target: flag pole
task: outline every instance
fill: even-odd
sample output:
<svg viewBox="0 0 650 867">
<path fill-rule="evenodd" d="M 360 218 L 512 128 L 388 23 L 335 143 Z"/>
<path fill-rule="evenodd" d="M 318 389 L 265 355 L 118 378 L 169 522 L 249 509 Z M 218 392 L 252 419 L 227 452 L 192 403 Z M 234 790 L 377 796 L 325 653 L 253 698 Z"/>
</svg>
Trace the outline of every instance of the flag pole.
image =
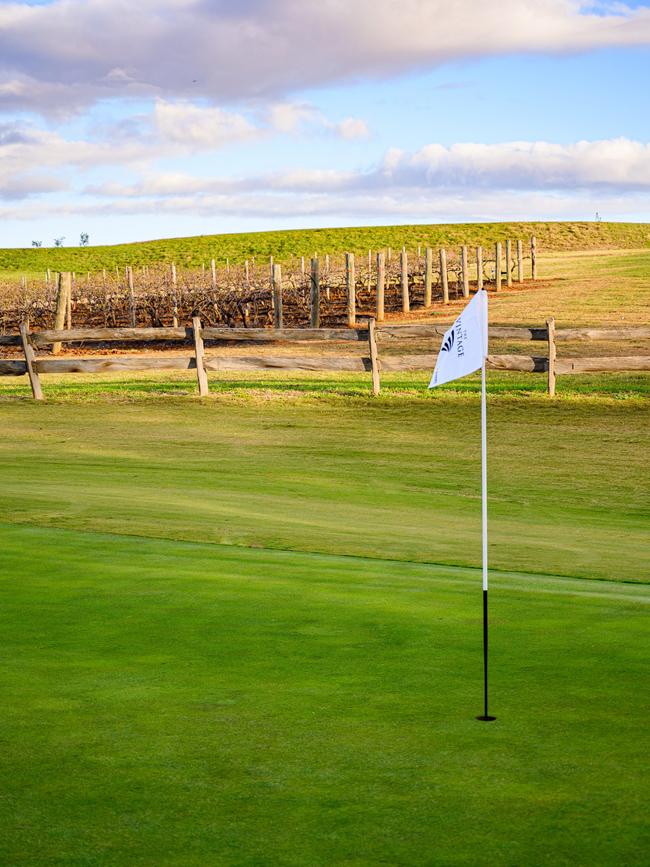
<svg viewBox="0 0 650 867">
<path fill-rule="evenodd" d="M 482 503 L 482 573 L 483 595 L 483 645 L 484 667 L 484 713 L 476 718 L 482 721 L 493 721 L 497 717 L 489 715 L 488 708 L 488 532 L 487 509 L 487 428 L 486 405 L 486 362 L 487 346 L 481 369 L 481 437 Z M 487 329 L 487 322 L 484 327 Z"/>
</svg>

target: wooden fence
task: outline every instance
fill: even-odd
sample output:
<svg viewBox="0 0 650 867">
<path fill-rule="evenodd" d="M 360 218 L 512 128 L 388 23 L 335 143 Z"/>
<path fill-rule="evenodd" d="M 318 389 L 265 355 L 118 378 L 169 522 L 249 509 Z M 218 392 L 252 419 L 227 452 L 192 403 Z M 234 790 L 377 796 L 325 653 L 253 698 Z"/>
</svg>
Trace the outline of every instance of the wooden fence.
<svg viewBox="0 0 650 867">
<path fill-rule="evenodd" d="M 0 336 L 0 345 L 22 347 L 23 359 L 0 358 L 0 376 L 28 375 L 34 399 L 43 399 L 40 373 L 98 373 L 108 371 L 130 371 L 176 369 L 192 369 L 196 371 L 199 395 L 209 394 L 207 371 L 269 370 L 346 371 L 371 373 L 373 394 L 380 394 L 380 372 L 433 370 L 438 354 L 382 355 L 380 348 L 396 341 L 442 338 L 449 325 L 378 326 L 374 318 L 368 318 L 366 325 L 351 328 L 261 329 L 203 327 L 200 318 L 194 317 L 191 327 L 64 329 L 30 331 L 26 323 L 21 324 L 19 334 Z M 542 356 L 514 355 L 488 355 L 487 368 L 547 374 L 548 394 L 555 395 L 557 375 L 591 372 L 650 370 L 650 356 L 557 358 L 557 342 L 587 340 L 614 341 L 650 339 L 650 327 L 611 329 L 568 328 L 556 330 L 553 318 L 541 327 L 490 327 L 489 337 L 517 341 L 541 341 L 547 343 L 547 354 Z M 368 344 L 368 356 L 337 355 L 333 357 L 309 355 L 210 356 L 205 354 L 205 340 L 262 344 L 282 342 L 307 343 L 318 341 L 360 342 Z M 193 345 L 193 354 L 184 356 L 157 355 L 66 357 L 37 357 L 37 350 L 63 343 L 151 343 L 173 341 Z"/>
</svg>

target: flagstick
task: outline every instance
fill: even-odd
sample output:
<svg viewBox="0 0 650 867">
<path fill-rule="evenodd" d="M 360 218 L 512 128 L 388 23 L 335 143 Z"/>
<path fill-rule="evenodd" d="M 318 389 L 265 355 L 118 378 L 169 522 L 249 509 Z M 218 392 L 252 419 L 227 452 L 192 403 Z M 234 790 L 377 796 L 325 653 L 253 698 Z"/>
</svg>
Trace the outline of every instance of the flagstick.
<svg viewBox="0 0 650 867">
<path fill-rule="evenodd" d="M 481 402 L 481 441 L 482 463 L 482 565 L 483 587 L 483 642 L 484 664 L 484 714 L 476 718 L 482 721 L 492 721 L 497 718 L 488 714 L 488 538 L 487 533 L 488 529 L 487 522 L 487 441 L 486 396 L 486 370 L 484 357 L 481 371 L 482 375 Z"/>
</svg>

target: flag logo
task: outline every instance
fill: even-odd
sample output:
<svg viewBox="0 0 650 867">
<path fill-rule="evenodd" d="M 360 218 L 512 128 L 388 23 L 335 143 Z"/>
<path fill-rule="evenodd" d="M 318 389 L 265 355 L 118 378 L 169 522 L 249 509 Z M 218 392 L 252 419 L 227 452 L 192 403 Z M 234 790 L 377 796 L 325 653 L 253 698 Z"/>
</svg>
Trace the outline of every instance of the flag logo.
<svg viewBox="0 0 650 867">
<path fill-rule="evenodd" d="M 441 351 L 450 352 L 454 345 L 455 341 L 455 333 L 456 332 L 452 331 L 445 340 L 441 348 Z"/>
</svg>

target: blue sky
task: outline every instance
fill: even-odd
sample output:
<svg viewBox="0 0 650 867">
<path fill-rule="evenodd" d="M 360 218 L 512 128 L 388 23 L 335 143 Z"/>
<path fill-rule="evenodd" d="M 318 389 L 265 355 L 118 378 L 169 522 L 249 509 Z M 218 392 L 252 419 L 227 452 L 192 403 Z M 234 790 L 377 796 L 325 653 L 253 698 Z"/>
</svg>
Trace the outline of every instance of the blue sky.
<svg viewBox="0 0 650 867">
<path fill-rule="evenodd" d="M 646 84 L 650 79 L 650 4 L 586 4 L 569 0 L 502 0 L 498 3 L 430 0 L 322 0 L 317 4 L 286 0 L 143 0 L 135 7 L 121 0 L 54 0 L 48 3 L 0 2 L 0 209 L 4 245 L 23 246 L 64 236 L 66 245 L 78 243 L 80 232 L 89 232 L 93 243 L 111 243 L 165 236 L 308 226 L 516 219 L 593 219 L 597 210 L 604 219 L 650 221 L 650 116 Z"/>
</svg>

